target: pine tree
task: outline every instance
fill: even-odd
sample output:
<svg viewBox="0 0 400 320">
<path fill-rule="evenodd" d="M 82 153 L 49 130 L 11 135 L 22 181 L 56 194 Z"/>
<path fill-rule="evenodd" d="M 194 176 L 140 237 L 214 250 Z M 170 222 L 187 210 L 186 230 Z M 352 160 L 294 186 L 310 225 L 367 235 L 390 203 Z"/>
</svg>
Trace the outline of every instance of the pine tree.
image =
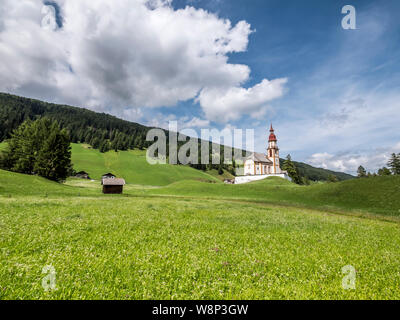
<svg viewBox="0 0 400 320">
<path fill-rule="evenodd" d="M 143 144 L 142 140 L 138 139 L 137 145 L 136 146 L 139 150 L 143 150 Z"/>
<path fill-rule="evenodd" d="M 301 179 L 302 183 L 300 184 L 305 185 L 310 185 L 311 183 L 311 182 L 307 177 L 303 176 Z"/>
<path fill-rule="evenodd" d="M 387 164 L 390 169 L 394 175 L 399 175 L 400 173 L 400 153 L 396 155 L 394 152 L 391 156 L 391 157 Z"/>
<path fill-rule="evenodd" d="M 100 144 L 100 148 L 99 149 L 101 153 L 104 153 L 109 151 L 110 149 L 109 142 L 105 140 L 106 141 L 104 141 Z"/>
<path fill-rule="evenodd" d="M 385 176 L 390 175 L 392 174 L 390 170 L 388 168 L 384 167 L 378 170 L 378 175 L 381 176 Z"/>
<path fill-rule="evenodd" d="M 302 180 L 296 167 L 292 161 L 290 154 L 288 155 L 287 155 L 286 159 L 283 164 L 282 169 L 286 171 L 293 182 L 297 184 L 301 184 L 302 182 Z"/>
<path fill-rule="evenodd" d="M 99 149 L 100 145 L 100 139 L 98 137 L 94 137 L 91 142 L 91 144 L 94 150 L 95 149 Z"/>
<path fill-rule="evenodd" d="M 15 130 L 8 142 L 8 146 L 2 157 L 1 162 L 2 167 L 6 169 L 21 173 L 30 174 L 37 174 L 52 180 L 59 181 L 65 179 L 72 170 L 69 134 L 65 129 L 61 131 L 57 122 L 53 122 L 46 118 L 42 118 L 33 122 L 29 121 L 24 122 L 20 127 Z"/>
<path fill-rule="evenodd" d="M 29 120 L 21 124 L 18 128 L 14 130 L 8 142 L 6 150 L 2 152 L 1 161 L 1 167 L 6 170 L 15 171 L 15 166 L 18 160 L 22 158 L 26 159 L 34 154 L 24 155 L 22 151 L 22 143 L 29 135 L 27 131 L 29 126 L 31 126 L 31 122 Z M 26 169 L 24 168 L 21 173 L 25 173 Z M 22 165 L 19 166 L 22 167 Z"/>
<path fill-rule="evenodd" d="M 37 174 L 50 180 L 59 181 L 65 180 L 68 176 L 72 168 L 71 161 L 70 141 L 67 132 L 64 130 L 61 131 L 57 124 L 54 123 L 49 136 L 44 143 L 43 146 L 39 152 L 35 163 L 34 170 Z"/>
<path fill-rule="evenodd" d="M 358 170 L 357 171 L 358 177 L 361 178 L 367 177 L 367 173 L 364 167 L 363 166 L 359 166 Z"/>
<path fill-rule="evenodd" d="M 103 141 L 100 145 L 99 151 L 102 153 L 103 153 L 107 152 L 105 150 L 105 141 Z"/>
</svg>

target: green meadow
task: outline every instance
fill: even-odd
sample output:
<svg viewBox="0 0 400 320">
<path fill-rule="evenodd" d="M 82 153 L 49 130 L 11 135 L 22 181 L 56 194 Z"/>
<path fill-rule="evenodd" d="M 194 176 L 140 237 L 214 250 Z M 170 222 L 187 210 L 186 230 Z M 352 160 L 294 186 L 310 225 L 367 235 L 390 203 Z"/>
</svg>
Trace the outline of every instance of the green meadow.
<svg viewBox="0 0 400 320">
<path fill-rule="evenodd" d="M 394 176 L 351 180 L 338 183 L 325 183 L 301 187 L 276 177 L 245 185 L 224 185 L 213 175 L 182 166 L 151 166 L 146 163 L 144 151 L 112 152 L 102 154 L 83 145 L 73 145 L 73 159 L 75 170 L 86 170 L 94 181 L 72 178 L 62 185 L 38 177 L 0 171 L 0 299 L 400 299 L 400 178 Z M 99 178 L 102 174 L 110 171 L 127 180 L 123 195 L 102 195 Z M 41 280 L 47 275 L 41 269 L 47 265 L 54 266 L 56 273 L 56 290 L 44 291 Z M 356 288 L 345 290 L 342 286 L 343 277 L 342 267 L 352 265 L 356 271 Z"/>
<path fill-rule="evenodd" d="M 192 179 L 208 181 L 217 181 L 217 179 L 213 176 L 187 166 L 177 165 L 158 165 L 160 166 L 150 165 L 146 160 L 146 151 L 140 150 L 133 150 L 121 152 L 116 152 L 112 151 L 105 153 L 101 153 L 97 150 L 89 149 L 89 145 L 72 144 L 72 161 L 77 172 L 83 170 L 88 172 L 91 178 L 99 180 L 103 174 L 110 172 L 125 179 L 127 183 L 136 184 L 162 186 L 175 182 L 183 180 Z"/>
</svg>

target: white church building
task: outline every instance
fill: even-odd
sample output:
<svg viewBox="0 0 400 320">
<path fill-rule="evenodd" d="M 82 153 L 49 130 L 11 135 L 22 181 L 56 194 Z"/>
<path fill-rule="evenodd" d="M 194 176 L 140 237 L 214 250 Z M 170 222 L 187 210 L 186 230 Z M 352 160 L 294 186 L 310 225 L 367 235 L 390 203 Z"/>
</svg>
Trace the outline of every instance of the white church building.
<svg viewBox="0 0 400 320">
<path fill-rule="evenodd" d="M 279 149 L 277 145 L 277 139 L 273 128 L 271 124 L 269 139 L 268 140 L 268 146 L 266 154 L 258 153 L 253 153 L 248 157 L 244 161 L 244 176 L 237 176 L 235 179 L 235 184 L 241 184 L 264 179 L 269 177 L 274 176 L 280 177 L 291 181 L 291 179 L 288 175 L 286 171 L 281 170 L 280 166 L 279 155 Z"/>
</svg>

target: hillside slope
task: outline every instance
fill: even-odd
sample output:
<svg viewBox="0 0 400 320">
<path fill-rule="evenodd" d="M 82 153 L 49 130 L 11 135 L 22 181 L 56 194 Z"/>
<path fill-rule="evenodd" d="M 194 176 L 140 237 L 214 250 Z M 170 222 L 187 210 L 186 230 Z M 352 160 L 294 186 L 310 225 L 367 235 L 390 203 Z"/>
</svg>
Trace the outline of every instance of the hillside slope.
<svg viewBox="0 0 400 320">
<path fill-rule="evenodd" d="M 400 176 L 384 176 L 382 177 L 374 177 L 362 179 L 356 179 L 335 183 L 329 183 L 317 184 L 309 186 L 300 186 L 282 179 L 273 177 L 264 180 L 242 185 L 224 185 L 220 186 L 209 184 L 187 181 L 183 181 L 175 183 L 163 188 L 147 191 L 152 194 L 175 195 L 182 195 L 198 197 L 234 199 L 247 200 L 276 203 L 284 205 L 296 205 L 322 209 L 361 211 L 383 215 L 400 217 Z"/>
<path fill-rule="evenodd" d="M 98 186 L 98 190 L 86 188 L 68 186 L 66 185 L 51 181 L 41 177 L 30 175 L 21 174 L 13 172 L 5 171 L 0 169 L 0 195 L 7 197 L 24 196 L 40 196 L 44 197 L 51 196 L 58 196 L 62 197 L 67 196 L 73 196 L 84 195 L 91 196 L 96 194 L 101 195 L 100 188 Z M 21 206 L 25 205 L 22 202 Z"/>
<path fill-rule="evenodd" d="M 116 145 L 120 150 L 134 149 L 139 145 L 146 146 L 145 135 L 150 128 L 139 124 L 123 120 L 107 114 L 94 112 L 83 108 L 54 104 L 32 99 L 17 96 L 0 92 L 0 142 L 9 137 L 12 131 L 16 128 L 24 121 L 28 119 L 36 119 L 39 117 L 48 117 L 59 122 L 62 128 L 66 128 L 70 133 L 72 142 L 78 142 L 92 144 L 100 144 L 105 141 L 110 142 L 113 149 Z M 327 180 L 328 175 L 333 174 L 340 180 L 353 179 L 353 176 L 343 173 L 313 167 L 309 165 L 299 162 L 294 162 L 301 174 L 311 180 Z"/>
<path fill-rule="evenodd" d="M 197 176 L 198 171 L 190 168 L 177 166 L 173 169 L 166 165 L 164 173 L 155 168 L 153 173 L 159 171 L 159 180 L 146 180 L 146 170 L 127 173 L 129 182 L 136 181 L 137 187 L 133 184 L 127 185 L 123 192 L 125 196 L 154 197 L 152 196 L 190 197 L 202 199 L 209 199 L 266 203 L 273 203 L 285 206 L 293 206 L 313 208 L 320 210 L 336 211 L 355 214 L 375 214 L 387 219 L 399 221 L 400 217 L 400 176 L 388 176 L 357 179 L 336 183 L 326 183 L 309 186 L 299 186 L 283 179 L 274 177 L 252 183 L 241 185 L 228 185 L 221 183 L 205 183 L 206 179 L 214 179 L 210 175 Z M 102 196 L 100 183 L 81 179 L 73 179 L 66 185 L 60 184 L 35 176 L 21 174 L 0 170 L 0 195 L 13 197 L 18 196 L 38 195 L 43 196 Z M 88 152 L 86 161 L 99 164 L 96 170 L 91 172 L 92 178 L 102 174 L 107 167 L 101 166 L 101 162 L 91 159 Z M 174 169 L 178 171 L 182 169 L 192 169 L 178 173 L 183 180 L 155 188 L 149 186 L 154 185 L 159 185 L 175 178 L 171 173 L 175 174 Z M 128 152 L 125 159 L 114 163 L 113 168 L 119 168 L 114 164 L 123 163 L 131 158 Z M 146 168 L 138 160 L 137 168 Z M 143 181 L 147 182 L 148 187 L 139 184 Z M 82 159 L 82 164 L 86 163 Z"/>
<path fill-rule="evenodd" d="M 329 175 L 333 175 L 337 177 L 339 181 L 343 181 L 353 179 L 356 177 L 346 173 L 329 170 L 328 169 L 318 168 L 312 166 L 305 163 L 295 161 L 293 162 L 298 170 L 300 175 L 306 177 L 311 180 L 316 181 L 328 181 Z M 282 162 L 285 160 L 281 160 Z"/>
<path fill-rule="evenodd" d="M 188 166 L 176 165 L 150 165 L 146 160 L 146 151 L 140 150 L 120 151 L 118 152 L 112 151 L 105 153 L 101 153 L 97 150 L 87 148 L 85 145 L 77 144 L 72 144 L 72 160 L 74 168 L 77 172 L 82 171 L 86 171 L 92 179 L 99 180 L 103 174 L 110 172 L 125 179 L 127 183 L 158 186 L 164 186 L 182 180 L 196 180 L 201 181 L 220 182 L 216 178 L 202 171 L 194 169 Z"/>
<path fill-rule="evenodd" d="M 68 187 L 31 176 L 26 176 L 0 171 L 0 300 L 17 299 L 45 300 L 74 299 L 112 300 L 197 299 L 252 299 L 256 300 L 271 299 L 399 299 L 398 280 L 398 264 L 400 252 L 399 224 L 371 219 L 362 219 L 300 208 L 277 206 L 246 201 L 194 199 L 174 196 L 116 195 L 102 195 L 97 181 L 97 196 L 86 196 L 75 187 Z M 350 264 L 357 268 L 357 290 L 342 290 L 342 267 Z M 47 292 L 42 288 L 43 266 L 50 264 L 55 267 L 57 279 L 57 290 Z M 44 188 L 53 192 L 75 190 L 75 196 L 43 196 Z M 16 196 L 4 194 L 3 186 L 7 191 L 22 188 Z M 272 187 L 285 186 L 285 181 L 271 181 Z M 226 185 L 196 183 L 225 189 Z M 263 183 L 238 188 L 252 187 Z M 28 193 L 35 192 L 36 197 Z"/>
</svg>

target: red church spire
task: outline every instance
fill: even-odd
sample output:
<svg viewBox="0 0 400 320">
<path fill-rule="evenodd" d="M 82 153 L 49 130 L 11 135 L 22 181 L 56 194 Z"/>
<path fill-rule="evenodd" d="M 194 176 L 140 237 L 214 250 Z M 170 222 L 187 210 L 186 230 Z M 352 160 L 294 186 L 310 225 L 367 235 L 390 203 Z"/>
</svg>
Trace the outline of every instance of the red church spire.
<svg viewBox="0 0 400 320">
<path fill-rule="evenodd" d="M 273 141 L 277 141 L 277 139 L 274 133 L 274 130 L 271 122 L 270 133 L 269 138 L 269 142 Z"/>
</svg>

